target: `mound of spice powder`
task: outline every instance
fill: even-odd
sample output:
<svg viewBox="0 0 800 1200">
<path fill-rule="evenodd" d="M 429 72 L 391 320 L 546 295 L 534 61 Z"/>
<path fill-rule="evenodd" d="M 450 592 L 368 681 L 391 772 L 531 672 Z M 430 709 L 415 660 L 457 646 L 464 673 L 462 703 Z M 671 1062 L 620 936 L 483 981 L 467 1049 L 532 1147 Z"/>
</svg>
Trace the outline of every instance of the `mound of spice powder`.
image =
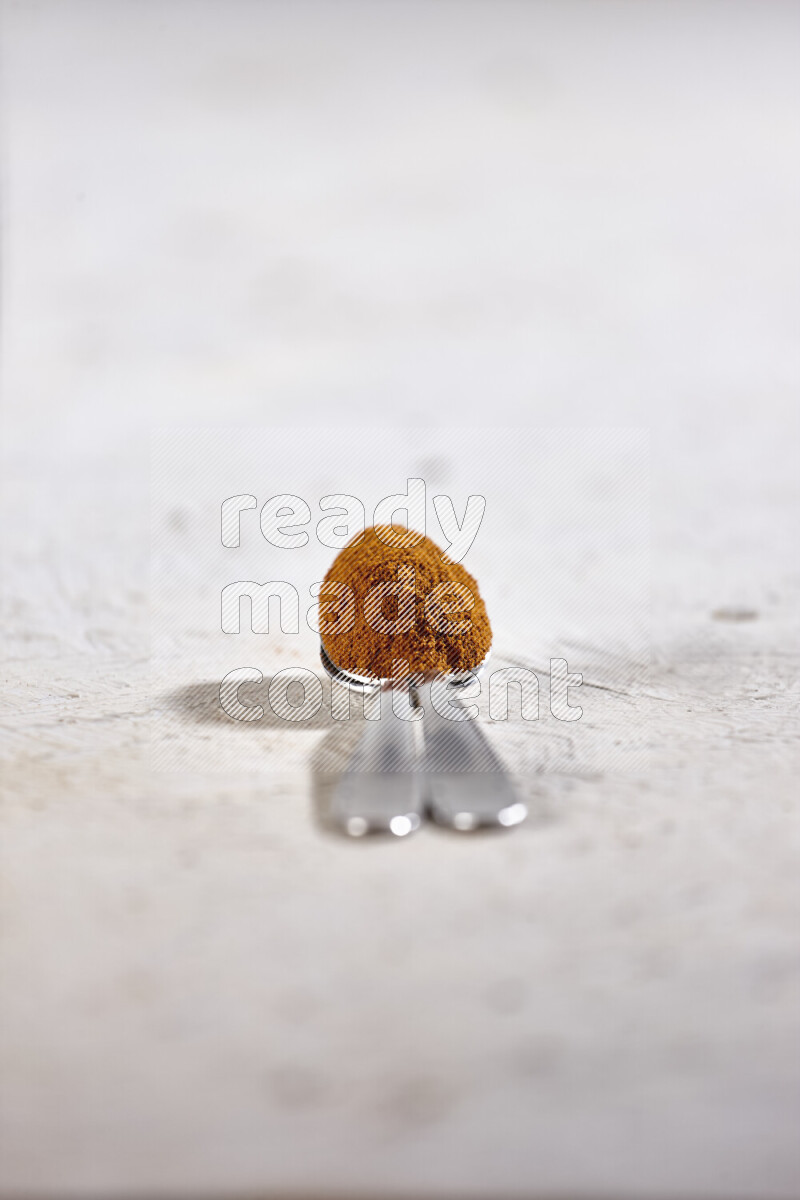
<svg viewBox="0 0 800 1200">
<path fill-rule="evenodd" d="M 448 559 L 440 548 L 428 538 L 394 525 L 367 528 L 339 553 L 328 572 L 320 590 L 320 635 L 327 654 L 336 666 L 360 674 L 391 679 L 395 661 L 406 661 L 411 672 L 455 672 L 476 668 L 487 655 L 493 635 L 476 581 L 461 565 Z"/>
</svg>

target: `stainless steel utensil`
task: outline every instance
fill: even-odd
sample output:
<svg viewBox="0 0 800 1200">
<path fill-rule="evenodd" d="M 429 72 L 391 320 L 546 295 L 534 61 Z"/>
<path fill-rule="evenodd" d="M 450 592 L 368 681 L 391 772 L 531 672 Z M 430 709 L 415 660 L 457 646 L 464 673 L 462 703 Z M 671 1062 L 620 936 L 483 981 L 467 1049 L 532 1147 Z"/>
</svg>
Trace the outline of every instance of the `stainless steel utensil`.
<svg viewBox="0 0 800 1200">
<path fill-rule="evenodd" d="M 509 827 L 520 823 L 527 816 L 527 808 L 521 800 L 503 764 L 477 720 L 457 716 L 465 707 L 457 692 L 483 671 L 485 661 L 474 671 L 452 676 L 448 679 L 450 699 L 447 709 L 450 716 L 443 716 L 434 705 L 431 696 L 431 682 L 417 688 L 417 701 L 424 709 L 422 728 L 424 744 L 422 764 L 427 810 L 436 823 L 466 832 L 482 827 L 500 826 Z"/>
<path fill-rule="evenodd" d="M 528 814 L 504 766 L 477 722 L 457 715 L 463 708 L 457 690 L 482 672 L 486 661 L 473 671 L 449 677 L 448 717 L 439 713 L 431 702 L 431 680 L 412 679 L 409 685 L 409 706 L 423 713 L 421 718 L 404 720 L 393 712 L 390 681 L 362 676 L 336 666 L 321 645 L 321 662 L 333 681 L 358 693 L 368 693 L 379 715 L 369 722 L 345 769 L 333 787 L 330 805 L 331 820 L 351 837 L 382 830 L 402 837 L 418 828 L 426 811 L 436 823 L 464 832 L 492 826 L 509 827 L 521 822 Z"/>
<path fill-rule="evenodd" d="M 334 683 L 345 686 L 356 693 L 369 693 L 372 708 L 378 709 L 376 715 L 365 722 L 365 729 L 343 772 L 332 788 L 329 805 L 329 817 L 334 824 L 350 836 L 359 837 L 371 832 L 387 832 L 403 837 L 419 828 L 423 817 L 425 801 L 421 785 L 418 722 L 402 720 L 392 710 L 392 695 L 385 682 L 338 669 L 321 646 L 321 662 Z"/>
</svg>

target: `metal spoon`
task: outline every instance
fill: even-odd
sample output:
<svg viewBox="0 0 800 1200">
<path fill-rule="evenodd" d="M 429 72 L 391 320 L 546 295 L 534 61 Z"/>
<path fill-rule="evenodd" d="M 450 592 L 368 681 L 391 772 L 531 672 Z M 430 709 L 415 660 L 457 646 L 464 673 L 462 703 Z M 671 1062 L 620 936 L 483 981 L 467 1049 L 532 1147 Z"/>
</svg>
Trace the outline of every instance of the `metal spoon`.
<svg viewBox="0 0 800 1200">
<path fill-rule="evenodd" d="M 430 681 L 416 689 L 425 711 L 423 726 L 424 743 L 423 764 L 427 809 L 437 823 L 464 832 L 491 826 L 509 827 L 520 823 L 527 815 L 527 807 L 521 800 L 502 762 L 476 719 L 457 716 L 465 711 L 465 704 L 457 693 L 484 670 L 486 660 L 475 670 L 452 675 L 448 679 L 449 703 L 446 707 L 449 716 L 442 715 L 433 704 Z"/>
<path fill-rule="evenodd" d="M 401 837 L 418 828 L 426 809 L 437 823 L 465 832 L 488 826 L 510 827 L 523 821 L 527 813 L 501 761 L 476 721 L 454 716 L 463 709 L 457 691 L 482 671 L 486 660 L 473 671 L 451 676 L 448 681 L 451 694 L 448 710 L 454 717 L 442 716 L 434 707 L 430 692 L 432 679 L 412 681 L 409 687 L 409 705 L 424 712 L 422 720 L 402 720 L 393 711 L 388 681 L 362 676 L 335 666 L 321 645 L 321 661 L 332 680 L 357 692 L 370 692 L 374 702 L 380 696 L 380 719 L 371 721 L 332 792 L 331 816 L 335 824 L 354 837 L 376 830 L 387 830 Z"/>
<path fill-rule="evenodd" d="M 424 798 L 419 771 L 419 746 L 418 719 L 404 720 L 396 715 L 392 707 L 392 693 L 386 681 L 359 675 L 336 667 L 321 645 L 321 662 L 332 680 L 356 693 L 368 693 L 371 704 L 366 706 L 377 710 L 375 716 L 367 720 L 365 730 L 342 773 L 335 782 L 331 793 L 329 811 L 331 821 L 350 836 L 359 837 L 371 832 L 389 832 L 397 836 L 405 836 L 420 827 L 424 812 Z"/>
</svg>

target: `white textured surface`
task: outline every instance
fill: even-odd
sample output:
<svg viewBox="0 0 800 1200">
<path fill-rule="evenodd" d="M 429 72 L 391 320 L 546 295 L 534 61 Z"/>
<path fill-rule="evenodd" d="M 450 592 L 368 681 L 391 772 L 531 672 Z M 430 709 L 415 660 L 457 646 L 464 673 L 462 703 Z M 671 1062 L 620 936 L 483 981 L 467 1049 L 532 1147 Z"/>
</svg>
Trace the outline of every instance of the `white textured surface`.
<svg viewBox="0 0 800 1200">
<path fill-rule="evenodd" d="M 5 337 L 6 749 L 2 843 L 3 991 L 0 1012 L 3 1194 L 278 1193 L 788 1197 L 798 1194 L 797 606 L 797 8 L 793 5 L 25 5 L 5 10 Z M 627 700 L 652 731 L 648 773 L 544 773 L 531 782 L 539 819 L 505 837 L 470 839 L 424 831 L 407 842 L 351 845 L 327 838 L 315 826 L 308 778 L 152 777 L 147 756 L 155 697 L 148 676 L 148 426 L 158 423 L 290 424 L 483 422 L 510 424 L 648 426 L 652 437 L 653 667 L 645 689 Z M 186 722 L 187 745 L 213 744 L 215 725 Z M 725 605 L 757 610 L 751 623 L 711 619 Z M 609 734 L 600 692 L 593 701 L 599 738 Z M 302 731 L 310 758 L 326 730 Z M 190 662 L 174 687 L 195 683 Z"/>
</svg>

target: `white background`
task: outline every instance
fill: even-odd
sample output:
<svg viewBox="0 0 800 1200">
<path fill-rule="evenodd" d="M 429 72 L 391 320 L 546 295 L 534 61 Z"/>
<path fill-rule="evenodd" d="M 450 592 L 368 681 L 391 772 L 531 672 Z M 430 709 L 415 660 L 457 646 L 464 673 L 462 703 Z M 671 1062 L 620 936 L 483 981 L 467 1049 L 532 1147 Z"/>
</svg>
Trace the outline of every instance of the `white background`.
<svg viewBox="0 0 800 1200">
<path fill-rule="evenodd" d="M 234 1194 L 708 1197 L 790 1197 L 798 1194 L 797 761 L 798 7 L 792 3 L 74 3 L 23 2 L 5 6 L 2 138 L 6 785 L 2 827 L 3 987 L 0 1014 L 2 1170 L 5 1195 Z M 166 778 L 150 771 L 152 723 L 175 719 L 150 677 L 149 437 L 152 426 L 306 427 L 310 459 L 325 452 L 323 428 L 404 427 L 420 464 L 443 434 L 491 425 L 528 429 L 645 428 L 651 442 L 651 670 L 647 684 L 607 705 L 609 678 L 584 691 L 597 754 L 581 759 L 569 735 L 545 734 L 540 774 L 527 781 L 534 819 L 503 839 L 421 832 L 404 842 L 343 844 L 317 828 L 309 767 L 326 726 L 309 729 L 291 780 L 207 771 L 221 743 L 202 688 L 184 708 L 178 734 L 196 768 Z M 630 718 L 650 728 L 648 746 L 629 746 Z M 406 472 L 407 451 L 387 468 L 387 493 Z M 541 594 L 543 624 L 559 616 L 548 591 Z M 264 478 L 282 470 L 265 450 Z"/>
</svg>

